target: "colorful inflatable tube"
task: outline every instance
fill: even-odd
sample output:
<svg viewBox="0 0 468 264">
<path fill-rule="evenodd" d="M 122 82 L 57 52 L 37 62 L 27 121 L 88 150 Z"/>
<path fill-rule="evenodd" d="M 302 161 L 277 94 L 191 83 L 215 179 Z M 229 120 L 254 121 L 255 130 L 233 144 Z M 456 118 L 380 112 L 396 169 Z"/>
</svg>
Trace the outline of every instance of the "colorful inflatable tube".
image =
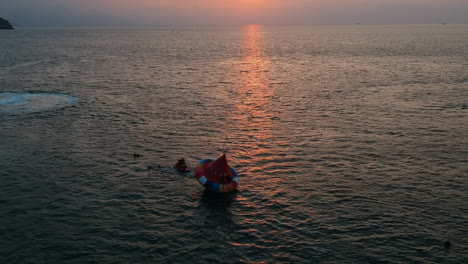
<svg viewBox="0 0 468 264">
<path fill-rule="evenodd" d="M 199 165 L 195 169 L 195 177 L 202 186 L 209 190 L 216 192 L 228 192 L 232 191 L 236 189 L 239 183 L 239 179 L 237 171 L 233 168 L 228 165 L 227 160 L 225 154 L 215 160 L 211 159 L 205 159 L 201 161 Z"/>
</svg>

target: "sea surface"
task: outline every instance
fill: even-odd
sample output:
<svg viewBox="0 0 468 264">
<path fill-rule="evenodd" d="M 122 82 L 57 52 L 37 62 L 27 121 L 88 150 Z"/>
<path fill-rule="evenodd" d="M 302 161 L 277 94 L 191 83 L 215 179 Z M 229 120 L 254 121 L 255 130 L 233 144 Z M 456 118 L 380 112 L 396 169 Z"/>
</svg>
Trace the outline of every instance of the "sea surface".
<svg viewBox="0 0 468 264">
<path fill-rule="evenodd" d="M 468 25 L 441 25 L 268 27 L 252 26 L 225 28 L 159 28 L 115 29 L 111 28 L 21 29 L 0 33 L 0 263 L 468 263 Z M 225 194 L 208 193 L 191 175 L 177 173 L 172 165 L 183 156 L 193 169 L 201 159 L 219 157 L 224 152 L 241 177 L 238 191 Z"/>
</svg>

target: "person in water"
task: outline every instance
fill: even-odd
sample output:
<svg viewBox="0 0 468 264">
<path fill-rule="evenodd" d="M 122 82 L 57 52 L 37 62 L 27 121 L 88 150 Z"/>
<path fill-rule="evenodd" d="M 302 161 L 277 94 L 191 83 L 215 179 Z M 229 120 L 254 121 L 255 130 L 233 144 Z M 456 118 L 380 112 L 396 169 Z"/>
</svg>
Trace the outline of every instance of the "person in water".
<svg viewBox="0 0 468 264">
<path fill-rule="evenodd" d="M 180 172 L 186 172 L 190 171 L 186 163 L 184 158 L 179 159 L 175 166 Z"/>
</svg>

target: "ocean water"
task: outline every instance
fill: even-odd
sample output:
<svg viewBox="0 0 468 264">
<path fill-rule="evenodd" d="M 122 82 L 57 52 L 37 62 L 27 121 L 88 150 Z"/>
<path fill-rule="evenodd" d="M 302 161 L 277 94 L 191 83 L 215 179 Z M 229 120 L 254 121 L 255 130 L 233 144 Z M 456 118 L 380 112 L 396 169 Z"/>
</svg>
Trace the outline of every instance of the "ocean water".
<svg viewBox="0 0 468 264">
<path fill-rule="evenodd" d="M 290 27 L 277 28 L 250 26 L 234 28 L 81 29 L 22 29 L 0 33 L 0 263 L 468 263 L 468 27 L 464 25 L 357 26 Z M 177 173 L 171 166 L 183 156 L 193 168 L 200 159 L 219 157 L 224 151 L 240 176 L 240 190 L 226 195 L 207 192 L 191 176 Z"/>
</svg>

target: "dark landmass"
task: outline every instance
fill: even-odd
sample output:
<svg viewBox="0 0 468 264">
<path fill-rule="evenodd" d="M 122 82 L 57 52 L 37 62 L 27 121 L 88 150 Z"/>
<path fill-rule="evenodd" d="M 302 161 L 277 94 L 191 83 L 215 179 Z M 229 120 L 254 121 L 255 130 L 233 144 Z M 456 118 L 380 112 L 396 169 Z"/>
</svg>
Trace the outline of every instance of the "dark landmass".
<svg viewBox="0 0 468 264">
<path fill-rule="evenodd" d="M 8 22 L 10 21 L 4 19 L 0 17 L 0 30 L 5 29 L 14 29 L 12 25 Z"/>
</svg>

